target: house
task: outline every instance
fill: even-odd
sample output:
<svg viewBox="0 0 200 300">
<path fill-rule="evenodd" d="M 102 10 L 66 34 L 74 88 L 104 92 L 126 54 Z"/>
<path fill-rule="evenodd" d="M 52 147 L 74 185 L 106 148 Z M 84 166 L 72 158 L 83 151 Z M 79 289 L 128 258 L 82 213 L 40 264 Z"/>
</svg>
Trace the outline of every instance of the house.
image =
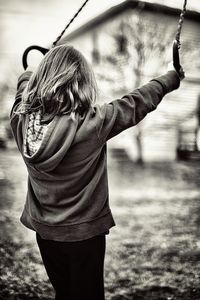
<svg viewBox="0 0 200 300">
<path fill-rule="evenodd" d="M 134 0 L 127 0 L 113 7 L 64 37 L 61 42 L 73 44 L 76 48 L 81 50 L 94 67 L 100 89 L 100 98 L 102 102 L 108 102 L 114 98 L 121 97 L 125 93 L 136 87 L 136 83 L 141 84 L 158 75 L 165 71 L 167 56 L 169 61 L 171 53 L 171 47 L 177 28 L 180 13 L 179 9 L 153 3 Z M 179 140 L 180 128 L 185 127 L 189 123 L 190 130 L 192 135 L 197 125 L 196 113 L 198 97 L 200 93 L 200 64 L 199 60 L 200 50 L 200 13 L 193 11 L 187 11 L 184 22 L 181 35 L 182 49 L 182 62 L 186 75 L 185 79 L 178 90 L 166 96 L 164 100 L 155 111 L 150 114 L 137 126 L 126 131 L 122 134 L 111 141 L 110 148 L 125 148 L 126 152 L 134 159 L 138 159 L 137 158 L 141 149 L 144 160 L 174 160 L 176 157 L 176 152 Z M 126 45 L 132 38 L 130 33 L 127 38 L 127 27 L 131 24 L 130 30 L 136 35 L 132 46 L 133 52 L 132 59 L 139 54 L 134 52 L 138 45 L 144 44 L 149 53 L 145 58 L 145 64 L 137 75 L 137 70 L 134 66 L 130 67 L 129 61 L 126 55 L 119 52 L 126 52 Z M 166 43 L 164 48 L 161 43 L 162 39 Z M 157 45 L 162 48 L 162 50 L 157 50 Z M 139 76 L 141 79 L 137 82 Z"/>
</svg>

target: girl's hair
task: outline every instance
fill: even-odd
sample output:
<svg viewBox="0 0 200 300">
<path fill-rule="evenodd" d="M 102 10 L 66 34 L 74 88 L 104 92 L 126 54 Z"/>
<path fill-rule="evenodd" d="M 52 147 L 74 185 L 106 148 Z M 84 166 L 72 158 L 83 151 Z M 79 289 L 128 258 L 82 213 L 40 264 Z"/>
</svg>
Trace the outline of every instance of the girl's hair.
<svg viewBox="0 0 200 300">
<path fill-rule="evenodd" d="M 42 111 L 42 115 L 47 117 L 48 121 L 52 119 L 56 115 L 69 114 L 77 111 L 81 114 L 85 113 L 96 99 L 97 90 L 95 78 L 91 68 L 82 54 L 71 46 L 62 45 L 60 46 L 56 46 L 47 53 L 39 65 L 37 71 L 33 73 L 25 89 L 22 94 L 21 114 L 28 113 L 41 109 Z"/>
</svg>

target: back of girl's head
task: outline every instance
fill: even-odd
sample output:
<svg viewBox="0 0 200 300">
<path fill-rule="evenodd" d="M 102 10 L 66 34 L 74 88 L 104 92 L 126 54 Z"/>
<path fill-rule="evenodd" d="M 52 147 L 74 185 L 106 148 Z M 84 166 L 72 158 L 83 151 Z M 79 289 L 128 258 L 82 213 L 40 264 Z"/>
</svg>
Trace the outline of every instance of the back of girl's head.
<svg viewBox="0 0 200 300">
<path fill-rule="evenodd" d="M 22 112 L 29 112 L 41 108 L 44 115 L 48 115 L 50 120 L 56 115 L 68 114 L 77 111 L 82 114 L 86 112 L 90 108 L 91 104 L 96 98 L 96 83 L 93 72 L 82 54 L 71 46 L 62 45 L 53 48 L 47 53 L 36 70 L 32 75 L 22 95 Z"/>
</svg>

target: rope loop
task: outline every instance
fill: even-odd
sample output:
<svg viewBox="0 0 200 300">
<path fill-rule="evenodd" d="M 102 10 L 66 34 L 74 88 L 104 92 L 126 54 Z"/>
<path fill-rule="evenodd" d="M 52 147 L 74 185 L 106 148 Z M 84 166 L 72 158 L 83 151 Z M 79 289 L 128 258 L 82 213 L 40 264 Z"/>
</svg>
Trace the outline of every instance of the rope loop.
<svg viewBox="0 0 200 300">
<path fill-rule="evenodd" d="M 24 51 L 22 59 L 22 61 L 24 69 L 26 70 L 27 66 L 28 68 L 27 59 L 28 53 L 32 50 L 37 50 L 41 52 L 41 53 L 45 55 L 45 54 L 50 50 L 36 45 L 34 45 L 29 47 Z M 56 46 L 56 45 L 62 37 L 66 30 L 71 24 L 79 14 L 84 7 L 87 3 L 90 0 L 86 0 L 78 10 L 73 17 L 69 22 L 61 33 L 52 44 L 52 48 Z"/>
</svg>

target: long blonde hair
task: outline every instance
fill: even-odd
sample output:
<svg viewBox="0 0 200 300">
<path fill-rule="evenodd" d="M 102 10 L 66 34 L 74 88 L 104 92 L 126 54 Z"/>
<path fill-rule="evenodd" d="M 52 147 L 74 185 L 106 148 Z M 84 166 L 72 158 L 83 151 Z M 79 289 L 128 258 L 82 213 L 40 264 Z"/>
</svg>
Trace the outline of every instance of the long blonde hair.
<svg viewBox="0 0 200 300">
<path fill-rule="evenodd" d="M 78 111 L 81 115 L 85 113 L 96 99 L 97 90 L 95 78 L 91 68 L 82 54 L 72 46 L 60 45 L 50 50 L 45 56 L 39 65 L 36 71 L 32 75 L 25 89 L 22 94 L 22 98 L 21 113 L 28 113 L 41 109 L 42 111 L 42 115 L 46 115 L 50 121 L 55 115 L 67 114 Z"/>
</svg>

